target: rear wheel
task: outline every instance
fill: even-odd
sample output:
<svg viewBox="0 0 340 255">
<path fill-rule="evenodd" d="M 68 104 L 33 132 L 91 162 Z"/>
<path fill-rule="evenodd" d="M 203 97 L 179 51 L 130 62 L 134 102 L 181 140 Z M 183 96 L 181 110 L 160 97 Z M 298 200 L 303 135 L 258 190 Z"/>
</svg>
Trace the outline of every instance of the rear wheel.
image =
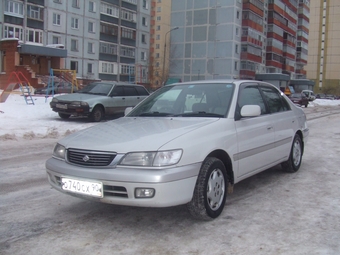
<svg viewBox="0 0 340 255">
<path fill-rule="evenodd" d="M 93 108 L 91 115 L 90 113 L 90 120 L 94 122 L 99 122 L 103 119 L 104 113 L 104 112 L 101 106 L 95 106 L 94 110 Z"/>
<path fill-rule="evenodd" d="M 68 119 L 71 115 L 69 114 L 59 113 L 57 114 L 61 117 L 60 118 L 64 119 Z"/>
<path fill-rule="evenodd" d="M 302 141 L 299 135 L 295 135 L 291 150 L 289 158 L 287 161 L 282 163 L 281 165 L 284 170 L 291 173 L 296 172 L 299 170 L 302 160 L 303 149 L 302 146 Z"/>
<path fill-rule="evenodd" d="M 196 184 L 192 200 L 188 204 L 188 208 L 191 214 L 196 218 L 204 220 L 210 220 L 216 218 L 220 215 L 223 210 L 225 204 L 228 186 L 228 179 L 226 169 L 222 161 L 216 158 L 210 157 L 203 162 Z"/>
</svg>

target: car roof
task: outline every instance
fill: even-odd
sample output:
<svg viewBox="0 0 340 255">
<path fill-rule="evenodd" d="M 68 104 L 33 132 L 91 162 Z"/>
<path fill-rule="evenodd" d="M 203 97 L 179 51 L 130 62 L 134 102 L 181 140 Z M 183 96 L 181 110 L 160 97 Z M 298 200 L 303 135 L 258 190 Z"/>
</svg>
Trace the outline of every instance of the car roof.
<svg viewBox="0 0 340 255">
<path fill-rule="evenodd" d="M 267 82 L 256 80 L 248 80 L 230 79 L 218 79 L 214 80 L 206 80 L 194 81 L 182 82 L 165 85 L 166 86 L 172 86 L 187 85 L 198 84 L 221 83 L 232 83 L 236 85 L 239 85 L 247 82 L 252 83 L 260 83 L 265 85 L 269 85 L 275 87 L 277 87 L 272 84 Z"/>
</svg>

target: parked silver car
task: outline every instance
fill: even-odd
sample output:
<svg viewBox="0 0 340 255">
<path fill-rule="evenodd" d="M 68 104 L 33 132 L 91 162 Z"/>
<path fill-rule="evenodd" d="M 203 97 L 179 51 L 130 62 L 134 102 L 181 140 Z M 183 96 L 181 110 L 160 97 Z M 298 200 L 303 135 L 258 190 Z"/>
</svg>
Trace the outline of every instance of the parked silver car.
<svg viewBox="0 0 340 255">
<path fill-rule="evenodd" d="M 157 90 L 134 108 L 124 117 L 100 124 L 73 134 L 60 140 L 54 148 L 53 155 L 46 163 L 47 174 L 49 182 L 58 191 L 82 198 L 100 202 L 130 206 L 153 207 L 166 207 L 185 204 L 193 216 L 200 219 L 213 219 L 220 215 L 224 207 L 228 189 L 232 190 L 233 185 L 244 179 L 278 164 L 287 172 L 297 172 L 300 167 L 309 132 L 304 111 L 295 105 L 279 90 L 271 84 L 258 81 L 226 80 L 214 80 L 180 83 L 167 85 Z"/>
<path fill-rule="evenodd" d="M 66 119 L 72 116 L 88 116 L 92 121 L 97 122 L 101 121 L 105 115 L 122 114 L 127 107 L 134 107 L 145 98 L 150 95 L 143 85 L 120 83 L 94 82 L 79 90 L 75 93 L 66 95 L 55 96 L 50 103 L 52 110 L 58 113 L 61 118 Z"/>
<path fill-rule="evenodd" d="M 43 88 L 39 88 L 34 90 L 34 94 L 39 95 L 51 95 L 65 93 L 73 93 L 77 92 L 78 88 L 74 85 L 72 87 L 72 84 L 67 82 L 56 82 L 52 85 L 51 83 L 50 85 Z"/>
</svg>

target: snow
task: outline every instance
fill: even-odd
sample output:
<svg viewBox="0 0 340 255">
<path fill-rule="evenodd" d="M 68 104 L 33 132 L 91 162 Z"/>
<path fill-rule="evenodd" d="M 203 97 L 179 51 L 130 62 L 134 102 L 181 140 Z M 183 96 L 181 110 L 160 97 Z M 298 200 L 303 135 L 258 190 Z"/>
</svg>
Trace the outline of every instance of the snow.
<svg viewBox="0 0 340 255">
<path fill-rule="evenodd" d="M 45 96 L 32 96 L 35 105 L 27 104 L 24 98 L 19 92 L 13 92 L 4 103 L 0 103 L 0 140 L 15 140 L 21 138 L 27 139 L 44 138 L 58 138 L 82 129 L 92 126 L 96 124 L 91 122 L 86 118 L 71 118 L 68 120 L 64 120 L 59 117 L 57 113 L 53 112 L 49 104 L 52 99 L 52 97 L 45 98 Z M 325 106 L 340 106 L 340 100 L 317 99 L 308 105 L 308 107 Z"/>
<path fill-rule="evenodd" d="M 35 104 L 27 104 L 23 96 L 19 94 L 13 93 L 9 95 L 6 101 L 0 104 L 0 140 L 15 140 L 19 138 L 29 139 L 40 138 L 58 138 L 79 130 L 95 125 L 96 123 L 89 122 L 88 119 L 76 119 L 62 120 L 57 113 L 51 110 L 49 103 L 52 99 L 52 97 L 45 98 L 45 96 L 31 96 Z"/>
</svg>

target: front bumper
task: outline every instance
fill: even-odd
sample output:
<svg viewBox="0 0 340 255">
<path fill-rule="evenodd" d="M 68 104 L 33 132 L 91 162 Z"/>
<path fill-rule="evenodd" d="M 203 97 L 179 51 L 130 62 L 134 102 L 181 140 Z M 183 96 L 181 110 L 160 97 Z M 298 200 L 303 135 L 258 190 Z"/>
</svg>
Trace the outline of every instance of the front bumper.
<svg viewBox="0 0 340 255">
<path fill-rule="evenodd" d="M 63 193 L 89 200 L 120 205 L 147 207 L 165 207 L 185 204 L 191 201 L 201 164 L 200 163 L 179 167 L 159 169 L 131 168 L 124 167 L 110 168 L 90 168 L 77 166 L 52 158 L 46 162 L 46 168 L 48 180 L 52 187 Z M 61 187 L 61 177 L 66 177 L 88 181 L 99 181 L 103 183 L 104 194 L 103 198 L 98 198 L 76 193 L 64 191 Z M 154 197 L 150 198 L 135 198 L 135 188 L 152 188 L 156 191 Z"/>
</svg>

